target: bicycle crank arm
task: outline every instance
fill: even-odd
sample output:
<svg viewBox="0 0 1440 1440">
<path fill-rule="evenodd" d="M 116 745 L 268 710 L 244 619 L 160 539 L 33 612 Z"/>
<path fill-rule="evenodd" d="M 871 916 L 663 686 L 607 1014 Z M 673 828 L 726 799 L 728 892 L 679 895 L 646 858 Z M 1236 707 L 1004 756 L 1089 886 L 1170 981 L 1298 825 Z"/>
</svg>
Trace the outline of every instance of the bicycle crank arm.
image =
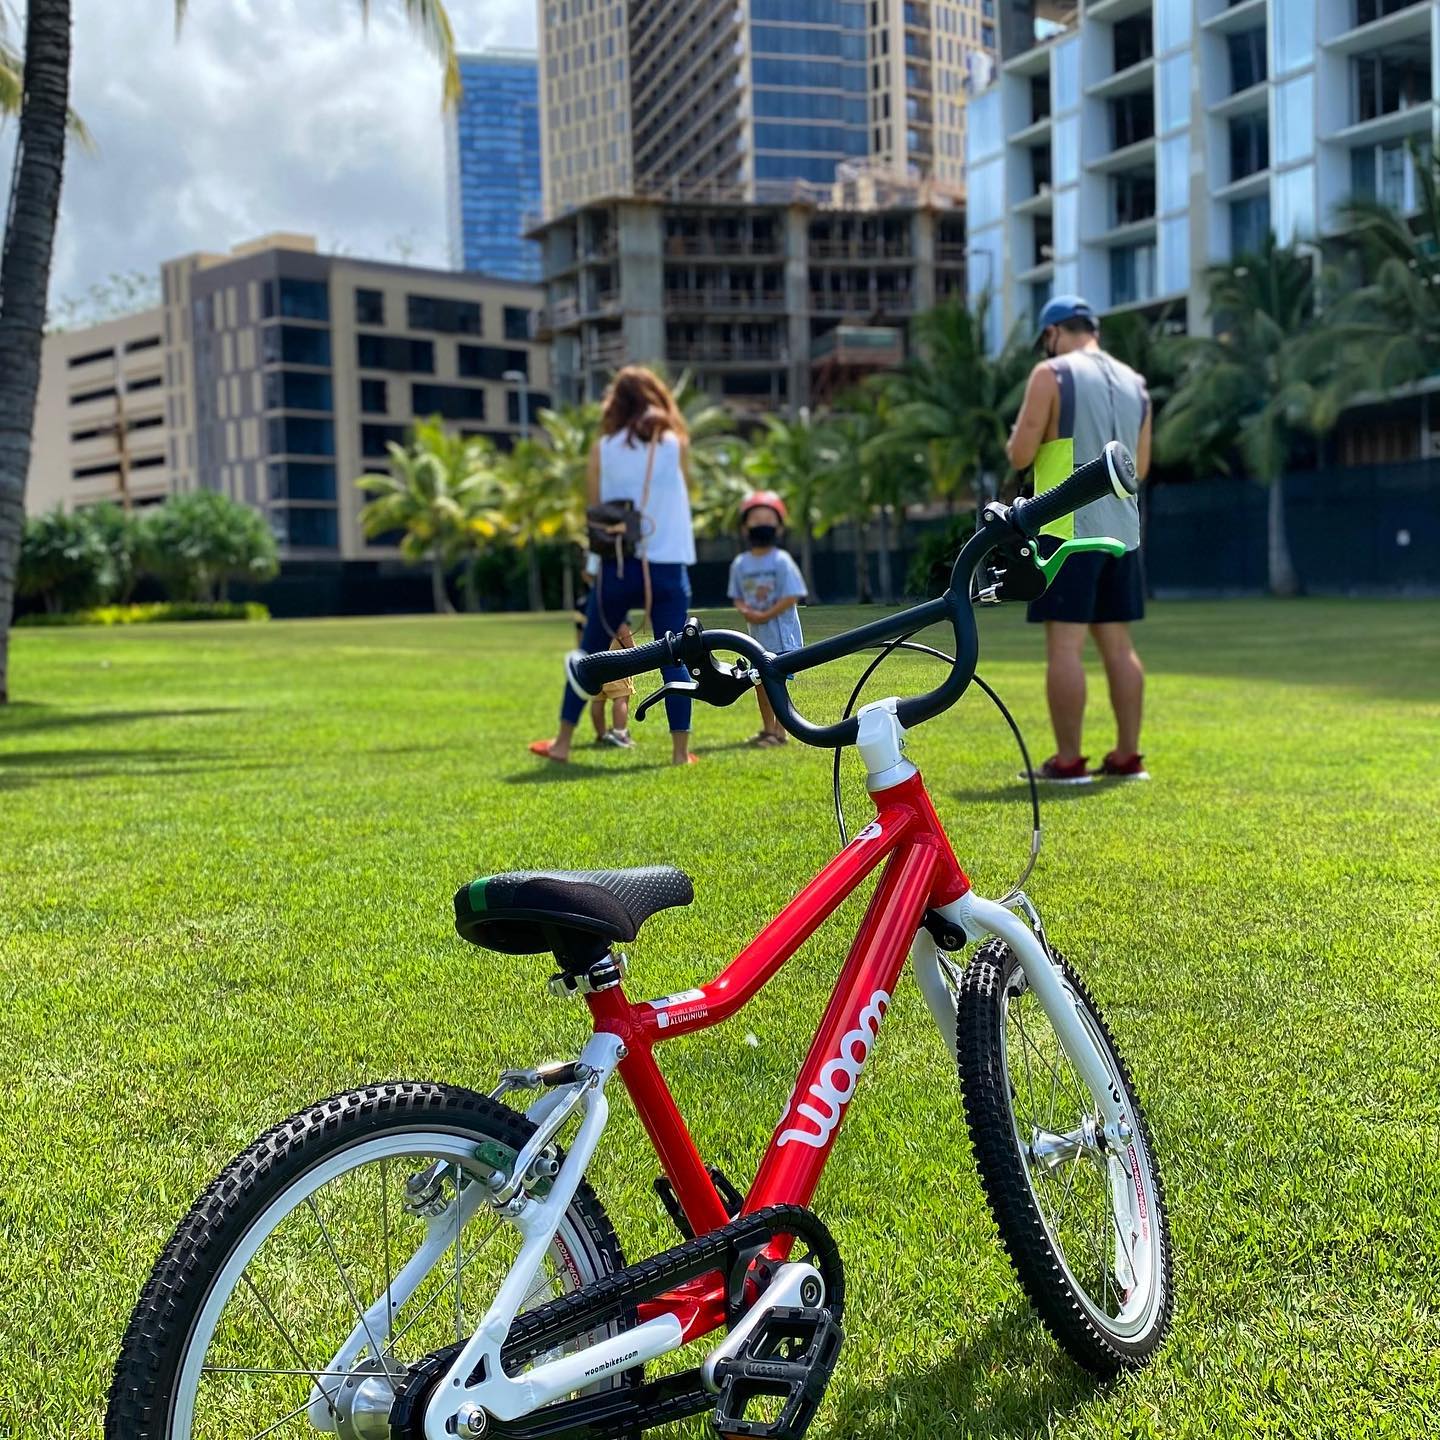
<svg viewBox="0 0 1440 1440">
<path fill-rule="evenodd" d="M 577 1338 L 626 1317 L 640 1302 L 657 1299 L 686 1282 L 717 1271 L 724 1277 L 735 1320 L 752 1266 L 777 1237 L 795 1237 L 810 1250 L 828 1307 L 838 1317 L 843 1310 L 844 1278 L 838 1248 L 821 1220 L 800 1206 L 780 1205 L 756 1212 L 517 1316 L 500 1351 L 500 1367 L 484 1366 L 467 1376 L 457 1365 L 466 1347 L 462 1344 L 431 1357 L 400 1387 L 391 1421 L 394 1434 L 453 1437 L 453 1420 L 462 1410 L 473 1418 L 484 1413 L 486 1434 L 550 1440 L 558 1433 L 595 1439 L 612 1433 L 611 1427 L 659 1424 L 649 1410 L 619 1411 L 618 1395 L 639 1395 L 649 1390 L 610 1392 L 553 1405 L 559 1397 L 640 1364 L 684 1343 L 679 1320 L 666 1314 L 569 1355 L 540 1364 L 512 1379 L 525 1365 Z M 695 1413 L 712 1403 L 696 1370 L 681 1389 L 666 1392 L 666 1405 L 694 1404 L 696 1408 L 679 1410 L 669 1418 Z M 540 1429 L 522 1428 L 551 1415 L 563 1409 L 579 1428 L 553 1431 L 548 1417 Z M 582 1407 L 593 1403 L 598 1431 L 591 1433 Z M 436 1376 L 431 1362 L 445 1362 Z"/>
</svg>

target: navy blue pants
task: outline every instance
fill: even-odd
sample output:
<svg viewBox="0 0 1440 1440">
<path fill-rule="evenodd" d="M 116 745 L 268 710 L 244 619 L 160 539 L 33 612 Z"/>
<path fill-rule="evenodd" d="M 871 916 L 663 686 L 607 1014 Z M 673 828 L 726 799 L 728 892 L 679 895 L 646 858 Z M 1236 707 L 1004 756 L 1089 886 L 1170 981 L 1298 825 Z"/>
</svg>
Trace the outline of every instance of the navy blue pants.
<svg viewBox="0 0 1440 1440">
<path fill-rule="evenodd" d="M 628 620 L 631 609 L 643 610 L 645 598 L 643 568 L 637 557 L 626 561 L 622 579 L 612 558 L 605 560 L 590 597 L 580 648 L 589 654 L 609 649 L 613 633 Z M 691 592 L 687 567 L 679 563 L 649 564 L 654 635 L 663 636 L 668 631 L 679 632 L 687 621 Z M 688 695 L 668 695 L 665 702 L 670 731 L 690 731 L 692 702 Z M 561 720 L 572 725 L 579 721 L 586 702 L 567 684 L 561 707 Z M 686 672 L 682 665 L 662 670 L 665 680 L 685 680 Z"/>
</svg>

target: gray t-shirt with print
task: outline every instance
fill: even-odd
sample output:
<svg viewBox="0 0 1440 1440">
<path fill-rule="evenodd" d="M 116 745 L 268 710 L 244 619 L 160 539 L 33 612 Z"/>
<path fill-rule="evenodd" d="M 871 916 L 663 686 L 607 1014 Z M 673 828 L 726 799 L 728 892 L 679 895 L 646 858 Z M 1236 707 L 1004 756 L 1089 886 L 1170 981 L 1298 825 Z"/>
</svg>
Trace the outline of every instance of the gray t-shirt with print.
<svg viewBox="0 0 1440 1440">
<path fill-rule="evenodd" d="M 735 557 L 730 569 L 727 593 L 731 600 L 740 600 L 750 608 L 762 610 L 770 608 L 778 599 L 792 597 L 802 599 L 806 593 L 806 586 L 799 567 L 786 550 L 776 547 L 760 555 L 747 549 Z M 801 647 L 804 641 L 796 608 L 792 606 L 768 622 L 748 625 L 751 635 L 768 650 L 776 654 Z"/>
</svg>

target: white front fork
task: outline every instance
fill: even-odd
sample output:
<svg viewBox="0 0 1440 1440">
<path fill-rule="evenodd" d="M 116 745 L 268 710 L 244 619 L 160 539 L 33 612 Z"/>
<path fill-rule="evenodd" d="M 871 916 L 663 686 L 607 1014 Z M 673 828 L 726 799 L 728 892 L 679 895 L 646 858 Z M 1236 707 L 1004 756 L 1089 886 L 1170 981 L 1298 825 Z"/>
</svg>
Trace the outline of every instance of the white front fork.
<svg viewBox="0 0 1440 1440">
<path fill-rule="evenodd" d="M 1074 1064 L 1101 1113 L 1108 1136 L 1117 1138 L 1121 1124 L 1130 1124 L 1121 1093 L 1079 1013 L 1078 1004 L 1036 934 L 1022 918 L 1000 904 L 970 893 L 937 911 L 972 936 L 985 932 L 1001 939 L 1017 957 L 1026 981 L 1056 1032 L 1067 1057 Z M 928 930 L 920 930 L 910 952 L 920 989 L 952 1056 L 956 1054 L 957 1033 L 955 999 L 941 971 L 938 950 Z"/>
</svg>

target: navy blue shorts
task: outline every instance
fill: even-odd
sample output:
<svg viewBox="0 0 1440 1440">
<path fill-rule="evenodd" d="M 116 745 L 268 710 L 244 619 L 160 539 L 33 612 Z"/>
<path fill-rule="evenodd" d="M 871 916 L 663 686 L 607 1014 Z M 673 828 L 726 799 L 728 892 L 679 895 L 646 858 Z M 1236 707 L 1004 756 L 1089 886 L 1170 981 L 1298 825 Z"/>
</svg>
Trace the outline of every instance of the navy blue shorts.
<svg viewBox="0 0 1440 1440">
<path fill-rule="evenodd" d="M 1136 548 L 1117 558 L 1097 552 L 1075 555 L 1066 561 L 1055 580 L 1042 596 L 1028 604 L 1027 619 L 1033 623 L 1051 621 L 1080 624 L 1127 623 L 1143 619 L 1145 607 L 1145 584 L 1141 552 Z M 1061 543 L 1054 537 L 1041 537 L 1042 553 L 1048 555 Z"/>
</svg>

